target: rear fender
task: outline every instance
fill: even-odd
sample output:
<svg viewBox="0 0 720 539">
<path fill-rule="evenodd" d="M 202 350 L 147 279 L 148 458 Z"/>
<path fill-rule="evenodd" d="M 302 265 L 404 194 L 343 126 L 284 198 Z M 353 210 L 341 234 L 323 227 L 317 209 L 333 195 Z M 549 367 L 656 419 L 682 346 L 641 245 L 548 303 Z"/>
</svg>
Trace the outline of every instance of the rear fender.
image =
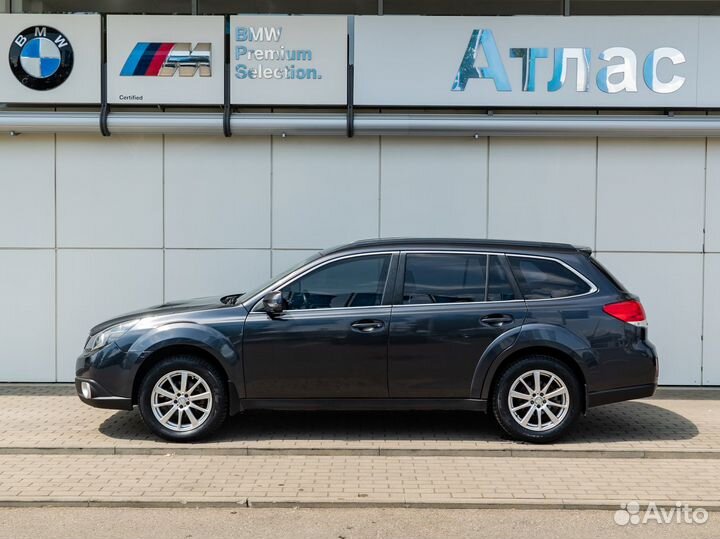
<svg viewBox="0 0 720 539">
<path fill-rule="evenodd" d="M 580 383 L 586 383 L 591 372 L 598 364 L 598 358 L 592 350 L 588 341 L 561 326 L 546 324 L 529 324 L 521 327 L 510 346 L 496 346 L 496 341 L 487 349 L 479 361 L 475 371 L 471 392 L 472 398 L 490 399 L 493 381 L 496 374 L 508 361 L 525 351 L 532 353 L 533 349 L 541 349 L 547 353 L 556 352 L 561 355 L 571 359 L 581 372 L 583 379 Z"/>
</svg>

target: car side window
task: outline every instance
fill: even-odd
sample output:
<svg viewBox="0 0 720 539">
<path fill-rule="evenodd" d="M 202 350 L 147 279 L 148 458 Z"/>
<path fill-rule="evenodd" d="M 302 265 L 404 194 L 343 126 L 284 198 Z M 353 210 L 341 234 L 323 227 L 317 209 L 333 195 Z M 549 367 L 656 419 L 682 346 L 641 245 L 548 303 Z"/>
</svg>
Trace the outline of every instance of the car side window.
<svg viewBox="0 0 720 539">
<path fill-rule="evenodd" d="M 590 285 L 576 274 L 563 265 L 554 260 L 516 256 L 508 256 L 512 270 L 522 293 L 527 300 L 560 298 L 585 294 L 591 290 Z"/>
<path fill-rule="evenodd" d="M 474 302 L 485 301 L 487 280 L 487 256 L 471 254 L 407 254 L 404 275 L 403 304 L 417 304 Z"/>
<path fill-rule="evenodd" d="M 494 302 L 495 301 L 507 301 L 517 299 L 515 290 L 511 283 L 507 272 L 499 256 L 489 255 L 488 276 L 488 285 L 486 301 Z"/>
<path fill-rule="evenodd" d="M 285 310 L 298 310 L 373 306 L 381 304 L 389 267 L 390 255 L 374 255 L 350 258 L 329 263 L 301 277 L 281 289 L 286 305 Z"/>
</svg>

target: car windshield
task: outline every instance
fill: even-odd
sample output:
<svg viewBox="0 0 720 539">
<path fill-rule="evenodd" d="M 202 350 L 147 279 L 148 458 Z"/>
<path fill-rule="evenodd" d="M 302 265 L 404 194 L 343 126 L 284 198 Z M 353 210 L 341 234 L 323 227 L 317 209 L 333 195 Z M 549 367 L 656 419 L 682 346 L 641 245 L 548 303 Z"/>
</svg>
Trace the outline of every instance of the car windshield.
<svg viewBox="0 0 720 539">
<path fill-rule="evenodd" d="M 291 273 L 311 262 L 321 257 L 321 253 L 318 252 L 298 263 L 292 266 L 288 269 L 266 281 L 264 283 L 249 291 L 244 293 L 235 299 L 234 304 L 240 304 L 254 296 L 263 290 L 269 287 L 274 283 L 282 279 Z"/>
</svg>

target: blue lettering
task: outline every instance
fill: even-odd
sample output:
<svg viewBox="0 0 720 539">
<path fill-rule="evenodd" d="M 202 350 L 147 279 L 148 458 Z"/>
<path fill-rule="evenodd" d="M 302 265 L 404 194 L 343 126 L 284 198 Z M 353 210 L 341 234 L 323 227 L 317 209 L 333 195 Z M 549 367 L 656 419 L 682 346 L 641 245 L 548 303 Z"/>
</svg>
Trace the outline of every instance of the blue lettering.
<svg viewBox="0 0 720 539">
<path fill-rule="evenodd" d="M 452 86 L 451 91 L 464 91 L 469 79 L 475 78 L 484 79 L 492 79 L 497 91 L 511 91 L 511 86 L 498 51 L 492 31 L 488 29 L 474 29 Z M 476 67 L 478 45 L 482 48 L 489 66 L 480 68 Z"/>
<path fill-rule="evenodd" d="M 510 48 L 510 58 L 522 58 L 522 91 L 535 92 L 535 62 L 537 58 L 548 58 L 548 48 Z"/>
</svg>

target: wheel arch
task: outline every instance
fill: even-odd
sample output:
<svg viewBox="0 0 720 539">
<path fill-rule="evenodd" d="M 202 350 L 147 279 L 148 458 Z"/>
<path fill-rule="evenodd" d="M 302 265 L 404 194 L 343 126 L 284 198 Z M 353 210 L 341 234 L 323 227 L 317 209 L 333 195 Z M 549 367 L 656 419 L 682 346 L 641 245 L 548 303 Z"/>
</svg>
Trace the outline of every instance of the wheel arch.
<svg viewBox="0 0 720 539">
<path fill-rule="evenodd" d="M 226 385 L 229 380 L 228 374 L 225 368 L 219 360 L 205 349 L 201 347 L 187 343 L 171 344 L 167 346 L 158 348 L 146 356 L 140 364 L 136 372 L 133 380 L 132 399 L 133 404 L 137 404 L 139 391 L 142 381 L 153 366 L 167 358 L 178 355 L 186 355 L 195 356 L 206 361 L 218 369 Z"/>
<path fill-rule="evenodd" d="M 487 383 L 488 399 L 491 399 L 492 391 L 496 385 L 498 380 L 504 371 L 514 364 L 526 357 L 540 355 L 549 357 L 558 360 L 571 370 L 583 388 L 587 387 L 585 375 L 575 359 L 566 353 L 555 348 L 540 345 L 538 346 L 532 346 L 516 351 L 500 362 Z"/>
<path fill-rule="evenodd" d="M 561 362 L 569 368 L 577 378 L 583 389 L 583 410 L 587 408 L 588 379 L 593 365 L 597 365 L 597 359 L 588 342 L 562 327 L 537 324 L 532 326 L 524 326 L 513 345 L 490 357 L 483 356 L 478 365 L 473 382 L 472 393 L 474 397 L 487 400 L 489 404 L 493 390 L 501 373 L 512 364 L 527 356 L 534 355 L 543 355 L 551 357 Z"/>
<path fill-rule="evenodd" d="M 241 359 L 228 339 L 218 331 L 210 327 L 192 323 L 180 323 L 159 327 L 134 343 L 127 355 L 127 368 L 132 371 L 132 403 L 137 404 L 138 393 L 142 380 L 152 366 L 170 356 L 180 354 L 192 355 L 202 358 L 218 369 L 228 390 L 230 413 L 234 414 L 241 410 L 240 401 L 244 387 Z"/>
</svg>

